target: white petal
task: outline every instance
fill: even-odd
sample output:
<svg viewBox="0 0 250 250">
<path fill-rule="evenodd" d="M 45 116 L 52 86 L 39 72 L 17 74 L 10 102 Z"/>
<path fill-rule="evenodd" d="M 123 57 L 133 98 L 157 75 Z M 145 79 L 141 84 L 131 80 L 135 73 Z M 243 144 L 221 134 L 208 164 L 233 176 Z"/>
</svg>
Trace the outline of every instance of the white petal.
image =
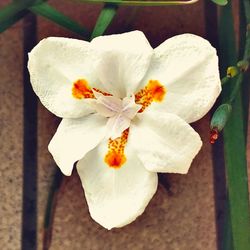
<svg viewBox="0 0 250 250">
<path fill-rule="evenodd" d="M 58 116 L 66 118 L 77 118 L 94 111 L 88 106 L 88 99 L 80 100 L 73 97 L 72 92 L 73 83 L 79 79 L 83 79 L 87 80 L 91 87 L 96 87 L 101 88 L 100 84 L 95 76 L 93 69 L 94 62 L 93 53 L 90 48 L 89 43 L 84 41 L 74 39 L 50 37 L 41 41 L 29 54 L 29 59 L 28 66 L 32 85 L 35 92 L 38 96 L 45 107 Z"/>
<path fill-rule="evenodd" d="M 50 152 L 53 156 L 55 161 L 65 175 L 71 175 L 74 163 L 83 157 L 87 153 L 91 150 L 98 145 L 105 135 L 107 119 L 96 114 L 94 114 L 83 118 L 75 119 L 63 119 L 58 128 L 48 147 Z"/>
<path fill-rule="evenodd" d="M 135 150 L 138 156 L 148 170 L 155 172 L 162 172 L 186 174 L 191 164 L 193 159 L 200 150 L 202 143 L 198 134 L 194 131 L 190 125 L 176 115 L 164 112 L 146 111 L 140 115 L 138 120 L 132 123 L 130 127 L 130 141 L 131 145 Z"/>
<path fill-rule="evenodd" d="M 198 36 L 189 34 L 184 34 L 173 37 L 167 40 L 154 50 L 154 55 L 151 62 L 150 68 L 142 82 L 144 86 L 150 79 L 158 80 L 167 87 L 167 93 L 163 102 L 161 103 L 151 103 L 150 109 L 166 111 L 177 115 L 189 123 L 197 120 L 204 116 L 210 109 L 221 91 L 221 86 L 218 67 L 218 58 L 216 54 L 216 50 L 212 47 L 208 41 Z"/>
<path fill-rule="evenodd" d="M 157 187 L 157 174 L 148 172 L 132 151 L 126 150 L 127 162 L 119 169 L 114 169 L 109 167 L 105 164 L 103 159 L 107 151 L 107 143 L 103 143 L 90 152 L 81 160 L 77 164 L 77 169 L 81 179 L 91 216 L 97 223 L 108 229 L 125 226 L 135 220 L 140 215 L 143 213 L 147 205 L 156 191 Z"/>
<path fill-rule="evenodd" d="M 117 97 L 122 98 L 133 93 L 137 90 L 138 85 L 144 76 L 149 66 L 153 50 L 142 32 L 138 31 L 135 31 L 116 35 L 102 36 L 96 38 L 91 41 L 91 46 L 100 53 L 97 54 L 99 61 L 96 68 L 99 78 L 108 91 Z"/>
</svg>

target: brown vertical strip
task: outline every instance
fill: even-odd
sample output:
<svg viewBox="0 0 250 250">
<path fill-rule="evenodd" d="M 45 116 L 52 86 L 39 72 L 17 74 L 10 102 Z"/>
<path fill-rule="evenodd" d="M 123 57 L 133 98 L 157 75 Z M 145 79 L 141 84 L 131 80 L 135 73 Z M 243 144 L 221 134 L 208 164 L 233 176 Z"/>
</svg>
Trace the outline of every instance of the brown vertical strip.
<svg viewBox="0 0 250 250">
<path fill-rule="evenodd" d="M 23 144 L 23 199 L 22 222 L 22 250 L 35 250 L 37 247 L 37 99 L 33 92 L 30 82 L 29 73 L 27 69 L 28 53 L 34 46 L 36 42 L 36 17 L 32 14 L 28 14 L 23 20 L 23 51 L 24 55 L 23 68 L 23 75 L 24 91 L 23 95 L 24 101 L 24 106 L 23 121 L 24 125 Z"/>
<path fill-rule="evenodd" d="M 227 209 L 225 208 L 226 204 L 227 195 L 226 186 L 226 177 L 224 165 L 223 141 L 222 137 L 212 146 L 213 162 L 214 186 L 214 192 L 216 211 L 216 217 L 217 243 L 217 249 L 223 249 L 222 241 L 223 243 L 225 222 L 226 216 L 225 212 Z M 214 47 L 218 48 L 218 32 L 217 21 L 218 23 L 217 14 L 217 8 L 216 4 L 215 4 L 210 1 L 204 1 L 205 13 L 206 34 L 207 38 L 211 43 Z M 211 113 L 213 114 L 215 110 L 218 106 L 217 102 L 214 108 Z M 222 76 L 224 72 L 221 72 Z"/>
</svg>

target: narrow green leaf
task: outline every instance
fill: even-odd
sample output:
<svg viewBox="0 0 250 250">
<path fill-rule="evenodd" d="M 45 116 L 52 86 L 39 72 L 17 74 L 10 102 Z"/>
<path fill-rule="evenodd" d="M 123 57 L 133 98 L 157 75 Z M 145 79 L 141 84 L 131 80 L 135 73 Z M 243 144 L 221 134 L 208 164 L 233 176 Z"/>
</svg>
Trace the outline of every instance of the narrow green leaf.
<svg viewBox="0 0 250 250">
<path fill-rule="evenodd" d="M 159 1 L 134 0 L 122 0 L 124 1 L 118 0 L 79 0 L 77 1 L 84 2 L 95 4 L 101 3 L 110 4 L 115 4 L 133 6 L 159 6 L 184 5 L 188 5 L 193 4 L 198 2 L 199 0 L 180 1 L 164 1 L 161 0 Z"/>
<path fill-rule="evenodd" d="M 226 0 L 210 0 L 213 2 L 217 4 L 218 5 L 219 5 L 223 6 L 227 4 L 229 2 Z"/>
<path fill-rule="evenodd" d="M 13 25 L 20 20 L 27 14 L 28 14 L 28 11 L 27 10 L 23 10 L 10 17 L 6 20 L 1 22 L 0 25 L 0 33 L 11 27 Z"/>
<path fill-rule="evenodd" d="M 46 210 L 45 212 L 43 234 L 43 249 L 45 250 L 49 250 L 51 244 L 52 236 L 52 230 L 53 230 L 52 226 L 53 224 L 55 211 L 57 203 L 57 198 L 64 181 L 65 181 L 65 177 L 64 176 L 60 170 L 59 167 L 55 166 L 55 173 L 53 177 L 53 181 L 51 185 L 48 197 Z"/>
<path fill-rule="evenodd" d="M 90 33 L 87 29 L 83 27 L 73 20 L 46 3 L 42 3 L 42 4 L 35 5 L 29 8 L 33 13 L 40 15 L 52 21 L 65 28 L 70 30 L 83 37 L 86 39 L 88 39 L 90 35 Z"/>
<path fill-rule="evenodd" d="M 25 14 L 24 10 L 30 6 L 32 1 L 19 1 L 17 2 L 13 2 L 6 6 L 1 9 L 0 10 L 0 32 L 2 32 L 12 25 L 17 21 L 21 19 L 24 15 Z"/>
<path fill-rule="evenodd" d="M 92 33 L 91 38 L 92 39 L 98 36 L 103 34 L 111 23 L 117 12 L 118 6 L 113 4 L 105 4 L 97 20 L 96 24 Z"/>
<path fill-rule="evenodd" d="M 227 125 L 224 130 L 224 148 L 225 156 L 228 186 L 229 199 L 231 220 L 232 224 L 232 230 L 234 246 L 234 249 L 241 250 L 250 249 L 249 236 L 250 229 L 249 204 L 248 198 L 247 167 L 246 154 L 245 139 L 244 128 L 243 124 L 242 99 L 239 92 L 234 102 L 232 114 Z"/>
<path fill-rule="evenodd" d="M 248 196 L 247 168 L 246 155 L 246 150 L 244 129 L 242 97 L 241 93 L 237 90 L 232 106 L 232 113 L 224 130 L 224 150 L 226 166 L 228 193 L 229 206 L 231 224 L 232 228 L 227 224 L 225 230 L 229 232 L 232 229 L 233 246 L 225 245 L 232 241 L 229 239 L 224 239 L 224 250 L 230 249 L 243 250 L 250 249 L 249 237 L 250 227 L 249 205 Z M 234 35 L 231 2 L 221 10 L 219 30 L 220 46 L 220 56 L 222 64 L 221 67 L 223 73 L 226 69 L 226 65 L 235 65 L 237 60 Z M 242 73 L 239 76 L 233 79 L 223 88 L 222 96 L 223 102 L 227 102 L 232 93 L 237 85 L 238 83 L 238 90 L 241 90 Z M 230 238 L 230 233 L 226 233 L 223 235 L 229 235 Z"/>
<path fill-rule="evenodd" d="M 225 213 L 224 217 L 225 219 L 223 227 L 224 228 L 223 232 L 223 236 L 222 237 L 223 241 L 221 245 L 223 247 L 218 249 L 219 250 L 235 250 L 234 247 L 232 235 L 232 226 L 230 212 L 230 206 L 228 198 L 228 193 L 226 198 L 225 205 Z"/>
<path fill-rule="evenodd" d="M 246 47 L 245 34 L 246 34 L 246 26 L 247 28 L 247 38 L 249 41 L 250 37 L 249 25 L 250 23 L 250 1 L 248 0 L 243 0 L 245 1 L 240 1 L 239 17 L 240 17 L 240 46 L 240 54 L 241 58 L 246 57 L 245 59 L 249 59 L 250 51 L 250 46 Z M 249 81 L 250 83 L 250 73 L 246 72 L 243 77 L 243 84 L 242 90 L 243 106 L 244 128 L 246 141 L 247 141 L 248 131 L 249 102 L 250 86 Z M 245 50 L 244 52 L 245 47 L 247 48 Z"/>
</svg>

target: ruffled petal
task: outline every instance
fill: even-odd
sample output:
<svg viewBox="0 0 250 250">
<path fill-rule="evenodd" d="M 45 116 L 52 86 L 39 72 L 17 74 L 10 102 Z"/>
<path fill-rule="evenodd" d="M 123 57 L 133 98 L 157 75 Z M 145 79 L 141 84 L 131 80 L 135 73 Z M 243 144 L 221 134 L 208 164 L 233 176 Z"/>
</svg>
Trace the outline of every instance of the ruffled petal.
<svg viewBox="0 0 250 250">
<path fill-rule="evenodd" d="M 135 220 L 142 213 L 156 191 L 158 181 L 157 174 L 148 172 L 134 153 L 126 147 L 126 152 L 127 162 L 118 169 L 110 168 L 104 161 L 104 156 L 107 151 L 107 143 L 106 141 L 90 152 L 81 160 L 77 164 L 77 169 L 81 179 L 91 216 L 97 223 L 108 229 L 125 226 Z"/>
<path fill-rule="evenodd" d="M 99 144 L 100 142 L 105 136 L 107 119 L 96 114 L 93 114 L 86 117 L 77 119 L 63 119 L 58 128 L 54 136 L 50 142 L 48 148 L 54 159 L 57 164 L 65 175 L 71 175 L 74 163 L 83 157 L 87 153 Z"/>
<path fill-rule="evenodd" d="M 167 87 L 167 93 L 164 99 L 161 103 L 152 103 L 148 109 L 164 111 L 176 114 L 189 123 L 193 122 L 201 118 L 210 110 L 221 90 L 221 85 L 218 67 L 218 58 L 216 54 L 216 50 L 212 47 L 208 41 L 198 36 L 190 34 L 184 34 L 173 37 L 167 40 L 154 50 L 154 53 L 149 70 L 141 83 L 142 87 L 147 84 L 149 80 L 157 80 Z"/>
<path fill-rule="evenodd" d="M 126 33 L 106 36 L 101 36 L 96 38 L 91 41 L 91 46 L 96 51 L 98 51 L 97 56 L 99 60 L 96 69 L 96 71 L 101 81 L 106 88 L 105 90 L 117 97 L 122 98 L 132 94 L 137 90 L 139 82 L 141 81 L 148 69 L 153 51 L 153 50 L 143 33 L 139 31 L 134 31 Z"/>
<path fill-rule="evenodd" d="M 131 123 L 130 130 L 130 139 L 131 147 L 133 147 L 139 158 L 143 163 L 147 170 L 155 172 L 177 173 L 186 174 L 191 164 L 193 159 L 197 154 L 201 148 L 202 144 L 199 134 L 193 130 L 193 128 L 183 120 L 174 114 L 164 112 L 146 111 L 139 116 L 138 119 Z"/>
<path fill-rule="evenodd" d="M 74 39 L 54 37 L 51 37 L 43 40 L 29 53 L 29 58 L 28 65 L 32 86 L 35 92 L 38 96 L 45 107 L 57 116 L 67 118 L 77 118 L 93 112 L 93 109 L 88 105 L 89 99 L 82 99 L 80 100 L 72 96 L 72 89 L 74 82 L 80 79 L 83 79 L 87 81 L 91 87 L 102 88 L 95 74 L 94 69 L 95 59 L 91 50 L 88 42 Z"/>
</svg>

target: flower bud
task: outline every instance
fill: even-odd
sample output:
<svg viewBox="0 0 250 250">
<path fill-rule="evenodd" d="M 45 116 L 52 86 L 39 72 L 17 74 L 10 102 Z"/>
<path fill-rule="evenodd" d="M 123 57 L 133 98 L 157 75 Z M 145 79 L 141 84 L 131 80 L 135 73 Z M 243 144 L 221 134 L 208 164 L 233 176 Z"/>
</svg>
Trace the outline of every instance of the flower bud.
<svg viewBox="0 0 250 250">
<path fill-rule="evenodd" d="M 227 76 L 228 78 L 232 78 L 236 76 L 239 72 L 239 71 L 238 67 L 232 66 L 231 66 L 227 68 Z"/>
<path fill-rule="evenodd" d="M 218 139 L 219 133 L 225 126 L 230 116 L 232 110 L 232 106 L 229 104 L 226 103 L 219 106 L 213 115 L 212 118 L 210 125 L 210 130 L 211 128 L 210 135 L 210 141 L 212 144 Z"/>
</svg>

